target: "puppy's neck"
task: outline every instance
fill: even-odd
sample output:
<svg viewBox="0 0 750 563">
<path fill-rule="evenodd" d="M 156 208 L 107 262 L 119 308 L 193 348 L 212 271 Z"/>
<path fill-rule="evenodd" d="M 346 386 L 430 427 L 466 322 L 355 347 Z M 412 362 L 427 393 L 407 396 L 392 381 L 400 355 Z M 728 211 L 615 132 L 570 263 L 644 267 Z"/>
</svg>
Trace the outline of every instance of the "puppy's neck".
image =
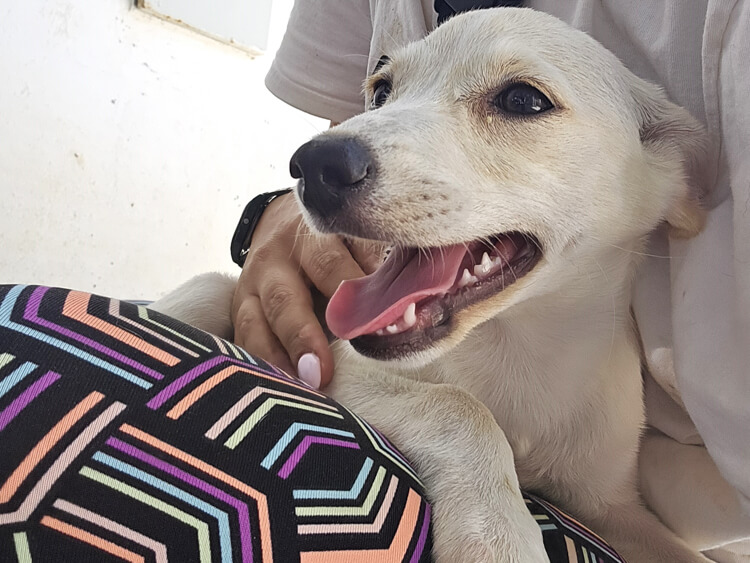
<svg viewBox="0 0 750 563">
<path fill-rule="evenodd" d="M 440 380 L 461 385 L 482 399 L 497 416 L 508 409 L 523 409 L 525 404 L 536 403 L 533 416 L 550 416 L 550 423 L 568 414 L 555 412 L 560 404 L 568 411 L 574 411 L 602 392 L 606 379 L 638 377 L 640 367 L 637 344 L 630 308 L 632 282 L 640 244 L 635 244 L 621 253 L 606 252 L 576 262 L 578 273 L 565 281 L 557 290 L 531 297 L 475 328 L 469 336 L 452 351 L 431 366 Z M 452 381 L 452 374 L 473 372 L 472 377 L 460 382 Z"/>
</svg>

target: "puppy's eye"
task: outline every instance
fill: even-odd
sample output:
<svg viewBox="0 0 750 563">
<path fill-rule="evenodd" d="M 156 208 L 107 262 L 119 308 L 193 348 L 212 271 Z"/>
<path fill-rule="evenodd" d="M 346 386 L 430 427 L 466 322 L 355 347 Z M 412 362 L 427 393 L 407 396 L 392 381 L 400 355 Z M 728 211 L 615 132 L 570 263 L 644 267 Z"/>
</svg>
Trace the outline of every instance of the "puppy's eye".
<svg viewBox="0 0 750 563">
<path fill-rule="evenodd" d="M 494 98 L 493 102 L 496 107 L 501 110 L 508 113 L 524 115 L 529 115 L 540 114 L 553 108 L 553 105 L 546 96 L 537 89 L 527 84 L 521 83 L 516 83 L 507 87 Z"/>
<path fill-rule="evenodd" d="M 372 109 L 381 107 L 387 100 L 391 92 L 391 83 L 385 80 L 380 80 L 375 86 L 372 99 L 371 105 Z"/>
</svg>

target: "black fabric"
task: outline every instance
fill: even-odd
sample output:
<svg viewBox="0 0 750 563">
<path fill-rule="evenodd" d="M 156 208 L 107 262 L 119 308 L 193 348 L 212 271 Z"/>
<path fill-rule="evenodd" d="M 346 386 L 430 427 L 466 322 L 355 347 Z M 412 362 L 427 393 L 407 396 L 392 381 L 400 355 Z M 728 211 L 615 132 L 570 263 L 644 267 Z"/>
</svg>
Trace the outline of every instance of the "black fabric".
<svg viewBox="0 0 750 563">
<path fill-rule="evenodd" d="M 523 4 L 522 0 L 435 0 L 434 4 L 434 8 L 438 15 L 438 26 L 455 14 L 471 10 L 482 9 L 496 7 L 517 7 Z"/>
</svg>

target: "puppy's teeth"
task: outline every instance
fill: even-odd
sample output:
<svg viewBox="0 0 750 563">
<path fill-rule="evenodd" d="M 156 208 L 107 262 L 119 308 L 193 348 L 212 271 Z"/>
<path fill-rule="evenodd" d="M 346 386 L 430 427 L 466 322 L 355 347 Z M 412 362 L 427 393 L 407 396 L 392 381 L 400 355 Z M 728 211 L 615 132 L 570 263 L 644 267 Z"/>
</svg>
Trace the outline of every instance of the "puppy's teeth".
<svg viewBox="0 0 750 563">
<path fill-rule="evenodd" d="M 503 264 L 503 260 L 498 256 L 497 256 L 493 258 L 492 259 L 491 261 L 493 268 L 495 268 L 502 265 Z"/>
<path fill-rule="evenodd" d="M 384 329 L 380 329 L 376 331 L 375 334 L 379 336 L 384 336 L 385 334 L 385 333 Z"/>
<path fill-rule="evenodd" d="M 390 334 L 395 334 L 397 331 L 398 333 L 398 328 L 396 324 L 392 324 L 392 325 L 387 326 L 385 330 Z"/>
<path fill-rule="evenodd" d="M 416 307 L 415 303 L 411 303 L 407 308 L 403 315 L 403 318 L 407 328 L 413 327 L 416 323 L 416 317 L 415 310 L 416 312 Z"/>
<path fill-rule="evenodd" d="M 488 269 L 492 267 L 492 262 L 487 252 L 484 252 L 482 257 L 481 264 L 484 267 Z"/>
<path fill-rule="evenodd" d="M 485 276 L 489 274 L 492 270 L 493 264 L 486 251 L 482 257 L 481 263 L 474 266 L 473 270 L 476 276 Z"/>
<path fill-rule="evenodd" d="M 469 271 L 468 268 L 465 268 L 461 278 L 458 283 L 459 289 L 476 283 L 479 281 L 477 277 L 473 276 Z"/>
</svg>

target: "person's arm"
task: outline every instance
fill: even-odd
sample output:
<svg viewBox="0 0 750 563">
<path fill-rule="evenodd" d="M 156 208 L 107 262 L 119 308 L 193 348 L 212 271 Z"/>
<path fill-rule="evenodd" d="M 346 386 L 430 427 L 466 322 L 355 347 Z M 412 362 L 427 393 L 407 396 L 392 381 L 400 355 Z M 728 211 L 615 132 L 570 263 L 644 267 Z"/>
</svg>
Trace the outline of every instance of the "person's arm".
<svg viewBox="0 0 750 563">
<path fill-rule="evenodd" d="M 343 280 L 359 277 L 374 270 L 374 253 L 368 253 L 367 244 L 347 244 L 335 235 L 321 236 L 312 235 L 303 221 L 293 194 L 287 194 L 276 199 L 267 207 L 258 224 L 248 251 L 232 305 L 232 318 L 235 329 L 235 342 L 251 353 L 255 354 L 293 374 L 297 373 L 300 360 L 305 354 L 314 354 L 303 359 L 299 375 L 308 383 L 316 387 L 327 384 L 333 376 L 333 360 L 326 335 L 315 313 L 311 287 L 315 287 L 326 299 L 330 298 Z"/>
<path fill-rule="evenodd" d="M 315 286 L 325 298 L 329 298 L 343 280 L 361 276 L 368 270 L 366 247 L 348 245 L 338 238 L 313 236 L 303 222 L 293 194 L 287 194 L 276 199 L 267 207 L 255 229 L 232 305 L 232 318 L 235 329 L 235 343 L 293 374 L 298 372 L 304 380 L 316 387 L 327 384 L 333 376 L 333 360 L 326 335 L 314 311 L 311 288 Z M 308 113 L 328 118 L 333 122 L 345 119 L 364 109 L 360 85 L 366 76 L 371 32 L 369 5 L 368 0 L 298 0 L 292 12 L 286 34 L 266 80 L 269 90 L 284 101 Z"/>
<path fill-rule="evenodd" d="M 362 84 L 367 76 L 372 30 L 369 0 L 297 0 L 291 13 L 285 35 L 265 80 L 266 87 L 277 97 L 288 104 L 307 113 L 338 123 L 364 111 Z"/>
</svg>

